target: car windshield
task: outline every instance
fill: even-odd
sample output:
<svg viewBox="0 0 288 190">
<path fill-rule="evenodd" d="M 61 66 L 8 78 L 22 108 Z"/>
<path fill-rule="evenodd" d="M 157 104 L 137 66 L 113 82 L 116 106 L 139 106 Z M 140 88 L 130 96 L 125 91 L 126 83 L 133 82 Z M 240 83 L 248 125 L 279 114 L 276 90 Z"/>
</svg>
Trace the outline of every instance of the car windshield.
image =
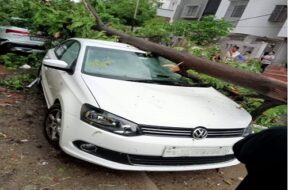
<svg viewBox="0 0 288 190">
<path fill-rule="evenodd" d="M 103 48 L 95 47 L 87 47 L 83 65 L 83 72 L 86 74 L 116 79 L 133 81 L 137 82 L 158 83 L 169 85 L 192 85 L 190 81 L 178 74 L 171 72 L 164 64 L 176 64 L 168 60 L 158 56 L 149 55 L 142 53 L 133 52 L 120 50 Z"/>
</svg>

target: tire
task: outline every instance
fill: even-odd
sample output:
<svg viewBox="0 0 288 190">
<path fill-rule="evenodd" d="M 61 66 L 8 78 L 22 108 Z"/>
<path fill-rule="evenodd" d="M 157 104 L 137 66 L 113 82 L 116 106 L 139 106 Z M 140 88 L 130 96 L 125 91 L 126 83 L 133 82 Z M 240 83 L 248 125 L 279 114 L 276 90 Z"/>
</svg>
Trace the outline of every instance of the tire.
<svg viewBox="0 0 288 190">
<path fill-rule="evenodd" d="M 1 46 L 0 47 L 0 55 L 3 55 L 7 53 L 7 51 L 3 45 Z"/>
<path fill-rule="evenodd" d="M 62 126 L 61 122 L 62 116 L 62 112 L 61 107 L 59 103 L 56 103 L 47 111 L 44 122 L 44 127 L 43 129 L 44 135 L 48 141 L 54 148 L 59 149 L 60 149 L 59 143 L 60 139 L 61 128 Z"/>
</svg>

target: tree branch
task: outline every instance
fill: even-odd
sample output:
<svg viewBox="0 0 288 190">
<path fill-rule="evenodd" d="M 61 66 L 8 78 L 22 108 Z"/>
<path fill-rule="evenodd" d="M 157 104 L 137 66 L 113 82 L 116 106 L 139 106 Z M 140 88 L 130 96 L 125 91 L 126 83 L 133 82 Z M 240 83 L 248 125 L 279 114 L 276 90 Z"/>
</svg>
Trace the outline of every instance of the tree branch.
<svg viewBox="0 0 288 190">
<path fill-rule="evenodd" d="M 271 108 L 284 104 L 283 102 L 275 101 L 265 100 L 263 103 L 263 104 L 253 111 L 251 113 L 253 120 L 254 121 L 266 111 Z"/>
<path fill-rule="evenodd" d="M 82 0 L 84 5 L 89 11 L 96 20 L 96 27 L 98 30 L 102 30 L 105 26 L 101 19 L 94 8 L 93 7 L 90 2 L 91 1 L 86 0 Z"/>
</svg>

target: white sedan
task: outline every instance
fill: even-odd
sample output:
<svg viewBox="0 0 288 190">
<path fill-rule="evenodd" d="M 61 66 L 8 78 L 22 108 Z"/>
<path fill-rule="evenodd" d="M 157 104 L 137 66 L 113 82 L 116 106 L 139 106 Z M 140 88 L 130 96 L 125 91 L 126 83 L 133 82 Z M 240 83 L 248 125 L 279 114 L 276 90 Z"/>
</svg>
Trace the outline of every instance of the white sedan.
<svg viewBox="0 0 288 190">
<path fill-rule="evenodd" d="M 83 160 L 110 168 L 123 170 L 162 171 L 182 171 L 218 168 L 230 166 L 240 163 L 234 158 L 232 148 L 233 144 L 251 132 L 251 115 L 240 106 L 211 87 L 202 87 L 169 70 L 165 65 L 171 62 L 161 57 L 152 55 L 126 44 L 96 40 L 74 38 L 66 41 L 53 49 L 49 50 L 43 61 L 40 76 L 46 102 L 49 109 L 45 120 L 44 133 L 50 143 L 61 148 L 66 153 Z"/>
</svg>

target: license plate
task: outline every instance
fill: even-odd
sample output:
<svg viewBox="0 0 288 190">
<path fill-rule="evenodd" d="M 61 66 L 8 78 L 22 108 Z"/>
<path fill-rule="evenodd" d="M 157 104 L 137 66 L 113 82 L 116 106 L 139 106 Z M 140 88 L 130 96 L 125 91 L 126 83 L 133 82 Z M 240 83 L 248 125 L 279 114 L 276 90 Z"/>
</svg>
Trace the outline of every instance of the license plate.
<svg viewBox="0 0 288 190">
<path fill-rule="evenodd" d="M 39 41 L 47 41 L 47 39 L 42 37 L 36 37 L 32 36 L 31 35 L 30 40 Z"/>
<path fill-rule="evenodd" d="M 175 147 L 169 146 L 165 148 L 163 155 L 163 157 L 188 157 L 209 156 L 221 156 L 229 154 L 233 154 L 232 147 Z"/>
</svg>

